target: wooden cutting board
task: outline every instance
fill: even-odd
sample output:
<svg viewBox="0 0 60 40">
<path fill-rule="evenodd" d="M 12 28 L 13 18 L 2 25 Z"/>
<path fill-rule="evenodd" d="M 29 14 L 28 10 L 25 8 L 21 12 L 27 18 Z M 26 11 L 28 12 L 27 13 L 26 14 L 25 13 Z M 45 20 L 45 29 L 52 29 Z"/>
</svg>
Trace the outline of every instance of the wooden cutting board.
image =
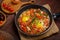
<svg viewBox="0 0 60 40">
<path fill-rule="evenodd" d="M 50 26 L 52 26 L 50 30 L 46 33 L 38 37 L 28 37 L 30 38 L 22 36 L 19 31 L 20 30 L 18 30 L 21 40 L 40 40 L 44 38 L 48 37 L 54 34 L 59 32 L 59 30 L 57 26 L 54 21 L 53 19 L 52 25 Z M 43 5 L 45 7 L 50 10 L 48 11 L 51 11 L 51 9 L 49 5 L 47 4 Z"/>
</svg>

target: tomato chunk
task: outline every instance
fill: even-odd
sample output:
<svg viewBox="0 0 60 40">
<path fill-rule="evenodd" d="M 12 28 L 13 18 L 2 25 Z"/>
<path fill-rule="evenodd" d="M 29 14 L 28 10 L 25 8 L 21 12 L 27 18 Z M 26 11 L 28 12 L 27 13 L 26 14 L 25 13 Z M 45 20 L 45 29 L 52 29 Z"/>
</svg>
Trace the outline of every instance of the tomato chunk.
<svg viewBox="0 0 60 40">
<path fill-rule="evenodd" d="M 34 9 L 30 9 L 30 14 L 33 18 L 34 14 Z"/>
<path fill-rule="evenodd" d="M 39 13 L 35 13 L 36 17 L 40 19 L 42 19 L 42 17 Z"/>
<path fill-rule="evenodd" d="M 25 26 L 21 25 L 20 28 L 25 32 L 27 32 L 27 30 Z"/>
</svg>

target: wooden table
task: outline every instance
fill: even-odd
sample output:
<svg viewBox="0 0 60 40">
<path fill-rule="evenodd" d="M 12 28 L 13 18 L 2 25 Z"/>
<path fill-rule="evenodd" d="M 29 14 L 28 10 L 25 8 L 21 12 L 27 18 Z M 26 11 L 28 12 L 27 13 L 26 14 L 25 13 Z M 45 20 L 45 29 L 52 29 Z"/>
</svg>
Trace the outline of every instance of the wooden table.
<svg viewBox="0 0 60 40">
<path fill-rule="evenodd" d="M 16 40 L 19 40 L 19 38 L 17 30 L 15 25 L 14 24 L 14 19 L 15 15 L 14 14 L 10 15 L 5 14 L 7 15 L 7 21 L 4 26 L 0 28 L 0 30 L 6 31 L 11 34 L 13 35 Z M 46 4 L 49 4 L 51 8 L 52 13 L 55 13 L 60 12 L 60 7 L 59 3 L 60 5 L 60 0 L 34 0 L 36 4 L 42 5 Z M 60 40 L 60 32 L 57 34 L 55 34 L 47 38 L 43 39 L 44 40 Z M 60 30 L 60 18 L 57 18 L 59 19 L 55 20 L 56 23 Z M 0 4 L 1 4 L 1 0 L 0 0 Z M 24 0 L 24 1 L 25 1 L 26 0 Z"/>
</svg>

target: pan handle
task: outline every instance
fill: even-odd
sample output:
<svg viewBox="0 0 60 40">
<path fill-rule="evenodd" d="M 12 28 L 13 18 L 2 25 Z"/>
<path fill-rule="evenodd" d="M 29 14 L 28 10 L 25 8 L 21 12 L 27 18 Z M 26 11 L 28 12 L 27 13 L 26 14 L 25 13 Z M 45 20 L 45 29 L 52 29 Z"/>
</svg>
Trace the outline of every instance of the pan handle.
<svg viewBox="0 0 60 40">
<path fill-rule="evenodd" d="M 27 2 L 23 2 L 20 0 L 21 6 L 25 4 L 31 3 L 29 4 L 34 4 L 34 0 L 30 0 Z"/>
<path fill-rule="evenodd" d="M 58 13 L 53 13 L 53 15 L 52 15 L 54 19 L 55 19 L 60 17 L 60 12 Z"/>
<path fill-rule="evenodd" d="M 34 4 L 34 0 L 31 0 L 27 2 L 22 2 L 22 5 L 29 3 Z"/>
</svg>

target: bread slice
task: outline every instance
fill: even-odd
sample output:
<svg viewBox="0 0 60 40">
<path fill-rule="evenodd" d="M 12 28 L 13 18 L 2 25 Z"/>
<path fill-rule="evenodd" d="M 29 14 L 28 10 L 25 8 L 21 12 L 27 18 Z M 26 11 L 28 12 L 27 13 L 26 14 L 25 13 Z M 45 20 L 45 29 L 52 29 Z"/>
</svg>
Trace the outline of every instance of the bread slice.
<svg viewBox="0 0 60 40">
<path fill-rule="evenodd" d="M 19 10 L 21 2 L 20 4 L 20 2 L 17 4 L 12 4 L 12 0 L 3 0 L 3 2 L 2 1 L 1 6 L 2 10 L 8 14 L 12 14 L 18 10 Z M 11 13 L 8 9 L 7 11 L 3 6 L 3 3 L 8 4 L 6 5 L 10 5 L 11 9 L 12 7 L 14 11 L 12 12 Z"/>
</svg>

